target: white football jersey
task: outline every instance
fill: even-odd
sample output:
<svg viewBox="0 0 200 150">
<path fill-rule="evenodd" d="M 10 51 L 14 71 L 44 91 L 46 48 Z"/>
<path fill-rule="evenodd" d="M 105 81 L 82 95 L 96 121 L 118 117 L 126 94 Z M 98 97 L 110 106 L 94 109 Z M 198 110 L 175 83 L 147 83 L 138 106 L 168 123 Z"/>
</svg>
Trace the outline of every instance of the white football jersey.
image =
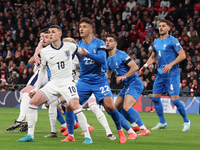
<svg viewBox="0 0 200 150">
<path fill-rule="evenodd" d="M 75 51 L 80 52 L 82 51 L 78 46 L 72 43 L 66 42 L 60 42 L 62 43 L 60 48 L 58 49 L 57 49 L 51 44 L 46 47 L 42 49 L 40 54 L 41 56 L 41 64 L 47 66 L 49 69 L 51 73 L 51 80 L 49 80 L 55 84 L 55 85 L 60 86 L 66 86 L 66 82 L 71 82 L 72 78 L 72 55 Z"/>
</svg>

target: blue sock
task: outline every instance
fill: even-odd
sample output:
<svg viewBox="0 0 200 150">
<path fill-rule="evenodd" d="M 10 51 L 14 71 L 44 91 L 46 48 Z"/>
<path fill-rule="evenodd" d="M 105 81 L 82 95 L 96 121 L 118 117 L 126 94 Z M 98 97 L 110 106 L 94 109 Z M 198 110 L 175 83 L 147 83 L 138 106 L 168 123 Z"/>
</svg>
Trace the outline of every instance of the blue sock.
<svg viewBox="0 0 200 150">
<path fill-rule="evenodd" d="M 66 120 L 68 129 L 68 133 L 70 134 L 74 134 L 74 118 L 75 120 L 73 111 L 71 112 L 69 112 L 65 111 Z"/>
<path fill-rule="evenodd" d="M 64 112 L 66 111 L 66 107 L 62 104 L 61 103 L 61 107 Z"/>
<path fill-rule="evenodd" d="M 178 111 L 183 118 L 184 122 L 189 122 L 189 120 L 188 120 L 184 105 L 183 105 L 179 99 L 175 100 L 172 100 L 172 103 L 176 106 Z"/>
<path fill-rule="evenodd" d="M 108 110 L 108 112 L 112 118 L 115 124 L 118 131 L 122 129 L 121 127 L 121 123 L 119 113 L 117 109 L 115 108 L 116 109 L 112 112 L 109 112 Z"/>
<path fill-rule="evenodd" d="M 130 108 L 127 112 L 129 116 L 130 119 L 131 117 L 131 120 L 137 123 L 140 128 L 143 124 L 144 125 L 139 114 L 134 108 Z"/>
<path fill-rule="evenodd" d="M 121 125 L 124 129 L 128 131 L 131 127 L 130 126 L 129 124 L 122 113 L 120 112 L 124 110 L 122 110 L 123 108 L 118 111 L 120 111 L 119 116 L 121 121 Z"/>
<path fill-rule="evenodd" d="M 65 123 L 65 121 L 61 113 L 57 107 L 57 119 L 60 123 L 61 125 Z"/>
<path fill-rule="evenodd" d="M 128 113 L 122 108 L 118 111 L 127 119 L 125 120 L 127 120 L 132 124 L 134 122 L 135 122 L 134 118 L 133 120 L 132 117 L 130 117 Z"/>
<path fill-rule="evenodd" d="M 164 116 L 162 103 L 160 99 L 160 97 L 152 97 L 152 101 L 154 102 L 154 106 L 157 114 L 159 118 L 160 123 L 164 123 L 162 124 L 166 123 Z"/>
</svg>

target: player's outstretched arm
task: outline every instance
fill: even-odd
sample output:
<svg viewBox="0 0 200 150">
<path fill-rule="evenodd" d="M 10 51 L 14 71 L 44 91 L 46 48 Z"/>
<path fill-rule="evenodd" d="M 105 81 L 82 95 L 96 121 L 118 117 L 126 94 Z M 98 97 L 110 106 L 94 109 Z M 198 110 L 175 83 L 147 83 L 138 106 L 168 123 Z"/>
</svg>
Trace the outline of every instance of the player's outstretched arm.
<svg viewBox="0 0 200 150">
<path fill-rule="evenodd" d="M 154 63 L 156 60 L 156 52 L 153 51 L 151 55 L 147 61 L 144 65 L 145 66 L 141 67 L 139 71 L 140 71 L 140 72 L 146 68 L 150 65 Z"/>
<path fill-rule="evenodd" d="M 37 65 L 40 64 L 40 58 L 38 57 L 38 53 L 39 55 L 43 47 L 42 43 L 40 43 L 36 48 L 34 55 L 34 58 Z"/>
<path fill-rule="evenodd" d="M 136 63 L 132 60 L 127 64 L 130 68 L 129 70 L 125 75 L 117 77 L 116 82 L 118 84 L 125 79 L 131 76 L 139 69 Z"/>
<path fill-rule="evenodd" d="M 35 63 L 35 59 L 33 55 L 28 61 L 29 66 L 30 65 L 33 65 Z"/>
<path fill-rule="evenodd" d="M 106 52 L 102 50 L 98 50 L 97 54 L 92 54 L 90 53 L 86 50 L 82 48 L 82 52 L 77 54 L 82 57 L 85 56 L 89 57 L 90 58 L 96 62 L 98 63 L 105 64 L 106 62 Z"/>
<path fill-rule="evenodd" d="M 183 49 L 181 49 L 177 52 L 178 54 L 178 55 L 176 59 L 172 62 L 169 64 L 163 65 L 164 68 L 162 69 L 163 73 L 168 73 L 168 75 L 172 67 L 185 59 L 186 57 L 185 53 Z"/>
<path fill-rule="evenodd" d="M 30 92 L 29 96 L 32 98 L 37 91 L 38 91 L 41 86 L 42 81 L 45 75 L 46 67 L 47 66 L 41 65 L 40 70 L 38 76 L 38 80 L 34 89 Z"/>
</svg>

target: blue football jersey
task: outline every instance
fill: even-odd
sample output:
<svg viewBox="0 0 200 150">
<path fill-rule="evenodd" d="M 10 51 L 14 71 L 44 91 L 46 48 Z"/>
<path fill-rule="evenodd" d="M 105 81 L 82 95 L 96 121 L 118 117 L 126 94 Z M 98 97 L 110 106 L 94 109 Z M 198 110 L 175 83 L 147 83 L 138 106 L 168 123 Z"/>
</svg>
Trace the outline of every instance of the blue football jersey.
<svg viewBox="0 0 200 150">
<path fill-rule="evenodd" d="M 126 74 L 129 70 L 131 68 L 127 65 L 131 60 L 131 59 L 129 55 L 120 50 L 117 50 L 114 56 L 110 57 L 109 55 L 109 58 L 107 60 L 108 69 L 113 71 L 117 76 L 122 76 Z M 140 79 L 137 74 L 138 73 L 134 73 L 133 75 L 127 78 L 122 81 L 123 85 L 127 86 L 134 80 L 138 80 Z"/>
<path fill-rule="evenodd" d="M 104 81 L 106 77 L 105 72 L 107 71 L 106 56 L 105 47 L 105 43 L 101 40 L 93 37 L 93 39 L 91 43 L 86 44 L 81 40 L 76 44 L 81 48 L 82 48 L 86 49 L 88 54 L 84 57 L 80 57 L 78 54 L 77 56 L 79 60 L 80 68 L 80 72 L 79 77 L 80 79 L 84 79 L 85 81 L 94 82 L 102 82 L 103 79 Z M 97 60 L 95 61 L 95 57 L 97 57 L 97 56 L 101 56 L 101 59 L 96 58 Z M 94 56 L 94 59 L 91 58 L 93 58 Z"/>
<path fill-rule="evenodd" d="M 175 60 L 177 58 L 178 54 L 177 52 L 181 49 L 182 49 L 182 47 L 177 39 L 172 36 L 169 35 L 168 37 L 162 40 L 160 38 L 156 39 L 153 43 L 153 48 L 156 53 L 157 53 L 158 63 L 159 64 L 158 71 L 160 74 L 168 76 L 180 74 L 179 69 L 177 64 L 172 67 L 169 74 L 164 74 L 162 73 L 163 65 L 165 65 L 169 64 Z"/>
</svg>

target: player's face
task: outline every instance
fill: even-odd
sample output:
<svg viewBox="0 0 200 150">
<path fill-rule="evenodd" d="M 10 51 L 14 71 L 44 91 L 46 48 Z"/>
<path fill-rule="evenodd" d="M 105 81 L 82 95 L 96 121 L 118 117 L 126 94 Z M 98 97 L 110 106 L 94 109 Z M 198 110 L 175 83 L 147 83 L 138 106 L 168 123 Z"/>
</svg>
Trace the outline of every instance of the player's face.
<svg viewBox="0 0 200 150">
<path fill-rule="evenodd" d="M 56 28 L 50 28 L 49 30 L 49 34 L 50 42 L 55 42 L 60 39 L 62 35 L 61 31 Z"/>
<path fill-rule="evenodd" d="M 79 26 L 79 31 L 81 38 L 83 38 L 89 36 L 92 32 L 93 31 L 92 26 L 91 26 L 87 23 L 86 22 L 82 22 Z"/>
<path fill-rule="evenodd" d="M 110 37 L 108 37 L 105 42 L 106 46 L 106 49 L 109 51 L 113 50 L 117 45 L 116 40 L 115 42 L 114 38 Z"/>
<path fill-rule="evenodd" d="M 163 35 L 167 34 L 170 28 L 165 22 L 161 22 L 159 25 L 159 34 L 162 35 Z"/>
<path fill-rule="evenodd" d="M 44 33 L 40 33 L 40 40 L 43 40 L 44 36 Z"/>
<path fill-rule="evenodd" d="M 50 44 L 50 41 L 49 34 L 44 34 L 43 43 L 43 45 L 44 47 Z"/>
</svg>

